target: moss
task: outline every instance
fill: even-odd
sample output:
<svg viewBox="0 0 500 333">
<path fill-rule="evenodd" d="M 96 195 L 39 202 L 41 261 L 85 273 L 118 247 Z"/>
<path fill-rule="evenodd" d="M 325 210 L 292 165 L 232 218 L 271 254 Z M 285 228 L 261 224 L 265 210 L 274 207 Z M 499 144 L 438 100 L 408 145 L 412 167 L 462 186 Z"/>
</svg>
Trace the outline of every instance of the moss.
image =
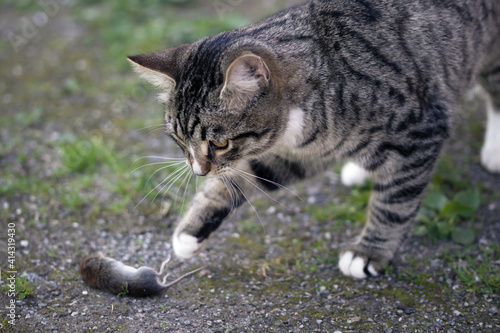
<svg viewBox="0 0 500 333">
<path fill-rule="evenodd" d="M 386 288 L 388 289 L 384 289 L 375 291 L 375 293 L 379 295 L 380 296 L 386 296 L 392 297 L 408 306 L 409 307 L 413 307 L 416 303 L 415 296 L 414 298 L 413 293 L 412 293 L 407 290 L 401 289 L 392 289 Z"/>
</svg>

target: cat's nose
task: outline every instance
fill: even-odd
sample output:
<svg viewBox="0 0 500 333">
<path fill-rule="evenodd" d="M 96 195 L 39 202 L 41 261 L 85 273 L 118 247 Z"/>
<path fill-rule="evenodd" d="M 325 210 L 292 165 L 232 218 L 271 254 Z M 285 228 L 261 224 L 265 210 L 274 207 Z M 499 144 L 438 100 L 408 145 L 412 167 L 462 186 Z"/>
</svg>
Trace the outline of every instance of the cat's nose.
<svg viewBox="0 0 500 333">
<path fill-rule="evenodd" d="M 190 162 L 193 173 L 198 176 L 206 176 L 210 171 L 211 165 L 209 161 L 201 155 L 196 153 L 192 146 L 189 150 L 190 154 L 189 161 Z"/>
<path fill-rule="evenodd" d="M 206 176 L 210 171 L 210 164 L 208 163 L 199 163 L 193 156 L 191 166 L 194 174 L 198 176 Z"/>
</svg>

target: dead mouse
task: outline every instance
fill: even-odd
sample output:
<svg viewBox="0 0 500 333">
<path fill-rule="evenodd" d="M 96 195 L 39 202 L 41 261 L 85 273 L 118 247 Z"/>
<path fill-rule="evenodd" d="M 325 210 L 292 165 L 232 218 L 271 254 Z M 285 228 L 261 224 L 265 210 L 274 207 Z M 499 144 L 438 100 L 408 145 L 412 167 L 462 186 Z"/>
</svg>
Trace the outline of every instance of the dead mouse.
<svg viewBox="0 0 500 333">
<path fill-rule="evenodd" d="M 162 264 L 159 272 L 149 267 L 144 266 L 137 268 L 123 264 L 123 263 L 114 259 L 104 256 L 100 253 L 96 252 L 82 258 L 79 265 L 79 269 L 83 279 L 89 286 L 99 289 L 108 291 L 114 294 L 119 294 L 124 293 L 133 297 L 145 297 L 154 295 L 172 286 L 187 277 L 203 269 L 202 267 L 185 274 L 171 282 L 166 283 L 167 275 L 163 276 L 166 270 L 166 266 L 170 259 L 170 255 Z"/>
</svg>

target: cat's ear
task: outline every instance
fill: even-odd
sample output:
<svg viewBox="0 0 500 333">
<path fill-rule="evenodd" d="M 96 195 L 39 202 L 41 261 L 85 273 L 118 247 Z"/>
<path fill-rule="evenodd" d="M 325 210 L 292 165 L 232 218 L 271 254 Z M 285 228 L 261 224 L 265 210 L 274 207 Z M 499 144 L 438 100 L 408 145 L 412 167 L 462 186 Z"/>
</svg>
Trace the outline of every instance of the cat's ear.
<svg viewBox="0 0 500 333">
<path fill-rule="evenodd" d="M 263 89 L 268 86 L 270 79 L 270 72 L 268 67 L 262 58 L 252 53 L 242 55 L 232 62 L 226 71 L 225 79 L 225 83 L 221 92 L 221 98 L 228 102 L 230 108 L 239 108 L 243 107 L 258 93 Z"/>
<path fill-rule="evenodd" d="M 136 56 L 129 56 L 128 59 L 132 65 L 135 72 L 152 84 L 160 90 L 159 98 L 161 102 L 167 102 L 171 91 L 175 86 L 181 71 L 182 65 L 182 60 L 188 51 L 190 44 L 185 44 L 177 47 Z"/>
</svg>

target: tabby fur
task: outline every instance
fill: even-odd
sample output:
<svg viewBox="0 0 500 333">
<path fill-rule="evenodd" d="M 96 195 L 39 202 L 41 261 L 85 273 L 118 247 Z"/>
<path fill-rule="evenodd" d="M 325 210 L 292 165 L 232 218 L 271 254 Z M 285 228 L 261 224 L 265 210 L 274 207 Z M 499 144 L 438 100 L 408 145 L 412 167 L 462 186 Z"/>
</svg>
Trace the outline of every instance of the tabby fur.
<svg viewBox="0 0 500 333">
<path fill-rule="evenodd" d="M 272 190 L 314 175 L 340 160 L 352 161 L 374 181 L 366 226 L 359 237 L 341 252 L 340 267 L 343 273 L 359 278 L 379 274 L 390 261 L 410 230 L 444 142 L 449 137 L 453 111 L 457 109 L 460 97 L 478 79 L 490 96 L 488 103 L 490 120 L 481 162 L 491 171 L 500 173 L 500 127 L 493 128 L 500 120 L 500 0 L 418 0 L 408 1 L 386 0 L 313 0 L 278 13 L 255 24 L 173 48 L 129 58 L 137 72 L 160 88 L 161 98 L 166 106 L 166 131 L 182 148 L 194 173 L 200 176 L 208 176 L 203 188 L 194 197 L 191 207 L 182 219 L 173 236 L 174 250 L 179 257 L 191 257 L 199 251 L 211 233 L 218 228 L 232 210 L 260 192 L 257 187 Z"/>
</svg>

